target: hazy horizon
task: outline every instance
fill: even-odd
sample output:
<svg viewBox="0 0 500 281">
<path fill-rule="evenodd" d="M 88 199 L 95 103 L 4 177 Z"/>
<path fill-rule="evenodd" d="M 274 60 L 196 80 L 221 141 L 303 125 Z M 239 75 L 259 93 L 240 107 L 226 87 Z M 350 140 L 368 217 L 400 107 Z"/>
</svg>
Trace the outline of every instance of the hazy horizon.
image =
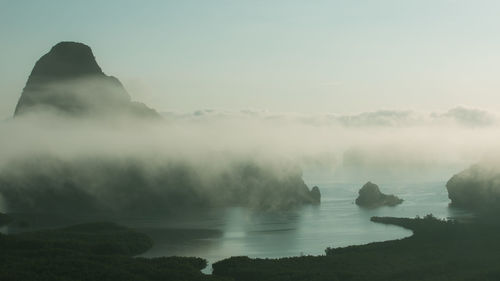
<svg viewBox="0 0 500 281">
<path fill-rule="evenodd" d="M 210 1 L 157 1 L 140 2 L 131 1 L 94 1 L 81 2 L 63 1 L 2 1 L 0 16 L 3 50 L 0 54 L 0 120 L 10 117 L 35 61 L 59 41 L 79 41 L 91 46 L 98 62 L 106 73 L 120 79 L 134 100 L 139 100 L 162 112 L 178 111 L 191 112 L 202 109 L 231 110 L 263 110 L 279 112 L 352 114 L 382 110 L 408 110 L 430 112 L 444 112 L 457 106 L 500 112 L 500 85 L 496 76 L 500 69 L 500 41 L 496 35 L 500 22 L 496 13 L 500 5 L 497 1 L 454 1 L 450 0 L 428 1 L 317 1 L 310 3 L 295 1 Z"/>
</svg>

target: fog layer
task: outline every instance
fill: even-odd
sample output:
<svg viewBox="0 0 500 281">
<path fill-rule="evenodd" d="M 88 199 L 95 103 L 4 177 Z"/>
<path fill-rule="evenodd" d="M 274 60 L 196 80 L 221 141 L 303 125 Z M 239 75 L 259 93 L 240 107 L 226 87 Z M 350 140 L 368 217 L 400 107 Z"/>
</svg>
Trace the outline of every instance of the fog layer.
<svg viewBox="0 0 500 281">
<path fill-rule="evenodd" d="M 286 206 L 308 201 L 301 170 L 314 176 L 320 173 L 329 180 L 362 182 L 369 180 L 401 181 L 424 180 L 446 180 L 455 172 L 479 160 L 488 152 L 494 151 L 498 128 L 493 113 L 488 113 L 492 121 L 485 124 L 482 118 L 466 118 L 466 120 L 479 120 L 474 126 L 449 111 L 445 113 L 405 113 L 405 121 L 401 123 L 401 114 L 390 114 L 386 111 L 360 114 L 351 116 L 280 114 L 265 112 L 220 112 L 207 110 L 191 113 L 164 114 L 164 120 L 152 121 L 121 116 L 113 119 L 75 119 L 51 113 L 28 114 L 0 124 L 0 165 L 2 194 L 12 202 L 10 208 L 59 209 L 71 208 L 85 210 L 91 207 L 95 209 L 171 209 L 178 205 L 193 206 L 239 204 L 256 207 Z M 482 111 L 462 109 L 469 116 Z M 365 115 L 371 115 L 366 124 L 362 122 Z M 375 123 L 378 114 L 383 121 Z"/>
<path fill-rule="evenodd" d="M 191 113 L 168 112 L 161 116 L 153 109 L 134 101 L 116 78 L 105 74 L 98 65 L 89 46 L 76 42 L 59 42 L 37 61 L 23 90 L 15 111 L 15 118 L 0 124 L 0 192 L 9 210 L 18 211 L 82 212 L 95 211 L 169 211 L 186 208 L 239 205 L 262 209 L 279 209 L 319 202 L 320 194 L 316 188 L 312 195 L 304 181 L 338 181 L 367 182 L 433 180 L 445 181 L 454 172 L 480 159 L 484 154 L 494 151 L 498 128 L 497 114 L 459 106 L 444 112 L 416 112 L 408 110 L 381 110 L 350 115 L 274 113 L 248 110 L 236 112 L 201 110 Z"/>
</svg>

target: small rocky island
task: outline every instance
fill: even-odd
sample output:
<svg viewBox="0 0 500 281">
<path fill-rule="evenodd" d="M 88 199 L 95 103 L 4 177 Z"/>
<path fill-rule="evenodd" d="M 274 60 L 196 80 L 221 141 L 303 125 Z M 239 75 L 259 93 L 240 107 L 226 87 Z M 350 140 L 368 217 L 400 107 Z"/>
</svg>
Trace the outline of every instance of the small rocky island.
<svg viewBox="0 0 500 281">
<path fill-rule="evenodd" d="M 315 186 L 311 189 L 310 194 L 311 200 L 313 204 L 320 204 L 321 200 L 321 194 L 318 186 Z"/>
<path fill-rule="evenodd" d="M 358 206 L 370 208 L 374 208 L 382 206 L 395 206 L 402 203 L 404 201 L 394 195 L 389 195 L 382 193 L 377 185 L 369 181 L 359 190 L 359 195 L 355 202 Z"/>
</svg>

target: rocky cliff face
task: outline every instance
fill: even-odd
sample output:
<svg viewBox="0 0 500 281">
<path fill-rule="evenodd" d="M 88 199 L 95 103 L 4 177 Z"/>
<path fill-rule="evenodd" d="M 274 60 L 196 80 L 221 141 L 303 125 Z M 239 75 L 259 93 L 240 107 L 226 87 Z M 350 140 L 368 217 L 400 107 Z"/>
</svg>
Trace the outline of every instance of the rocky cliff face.
<svg viewBox="0 0 500 281">
<path fill-rule="evenodd" d="M 491 163 L 482 163 L 474 165 L 467 169 L 455 175 L 447 182 L 446 187 L 448 191 L 448 195 L 451 200 L 451 205 L 458 207 L 474 210 L 490 211 L 494 210 L 496 211 L 500 210 L 500 169 L 497 168 L 497 164 Z"/>
<path fill-rule="evenodd" d="M 359 206 L 372 208 L 382 206 L 394 206 L 402 203 L 403 200 L 393 195 L 389 195 L 382 193 L 377 185 L 368 181 L 359 191 L 359 195 L 355 202 Z"/>
<path fill-rule="evenodd" d="M 117 78 L 105 75 L 97 63 L 90 47 L 82 43 L 70 42 L 61 42 L 56 45 L 46 54 L 37 61 L 29 77 L 15 110 L 14 117 L 29 113 L 42 112 L 60 113 L 76 117 L 103 116 L 122 116 L 159 118 L 159 113 L 141 103 L 131 101 L 130 97 Z"/>
</svg>

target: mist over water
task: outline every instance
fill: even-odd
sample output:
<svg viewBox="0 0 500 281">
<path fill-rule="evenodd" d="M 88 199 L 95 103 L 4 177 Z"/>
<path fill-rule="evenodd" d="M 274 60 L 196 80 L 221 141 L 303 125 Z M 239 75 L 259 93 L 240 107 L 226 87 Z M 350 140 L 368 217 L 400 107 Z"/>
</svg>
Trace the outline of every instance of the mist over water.
<svg viewBox="0 0 500 281">
<path fill-rule="evenodd" d="M 426 182 L 406 184 L 396 183 L 386 183 L 380 186 L 384 192 L 397 194 L 406 200 L 402 204 L 395 207 L 384 207 L 376 209 L 363 209 L 354 204 L 360 185 L 356 183 L 311 182 L 307 184 L 322 184 L 322 204 L 318 206 L 305 206 L 294 211 L 278 212 L 258 212 L 242 208 L 232 208 L 171 218 L 139 218 L 122 221 L 142 229 L 157 238 L 155 246 L 142 256 L 151 257 L 170 255 L 202 256 L 211 263 L 231 256 L 248 256 L 256 258 L 270 258 L 305 255 L 323 255 L 326 247 L 342 247 L 403 238 L 411 235 L 411 231 L 396 226 L 377 224 L 370 221 L 371 216 L 422 217 L 430 213 L 440 218 L 461 218 L 470 216 L 470 213 L 448 207 L 449 201 L 443 182 Z M 158 229 L 164 229 L 163 237 L 171 237 L 177 233 L 176 239 L 162 239 Z M 198 235 L 185 234 L 187 229 L 197 229 Z M 178 233 L 171 230 L 177 229 Z"/>
<path fill-rule="evenodd" d="M 4 195 L 17 200 L 17 205 L 42 211 L 48 206 L 66 203 L 69 207 L 76 204 L 54 197 L 36 198 L 40 193 L 40 182 L 68 193 L 74 202 L 80 202 L 79 198 L 88 198 L 87 205 L 82 205 L 80 209 L 98 205 L 98 210 L 137 211 L 148 208 L 153 212 L 159 206 L 177 208 L 169 198 L 188 198 L 184 205 L 218 205 L 236 200 L 239 190 L 250 190 L 252 195 L 245 195 L 245 205 L 258 208 L 263 204 L 272 208 L 290 204 L 282 201 L 284 192 L 302 189 L 302 173 L 310 174 L 317 180 L 326 179 L 338 182 L 400 182 L 445 181 L 455 173 L 497 151 L 495 141 L 499 131 L 495 113 L 459 107 L 443 113 L 422 113 L 407 111 L 379 111 L 348 116 L 291 114 L 252 111 L 224 112 L 206 110 L 192 113 L 165 113 L 163 119 L 143 119 L 122 115 L 111 118 L 74 118 L 51 112 L 38 112 L 0 123 L 0 166 L 2 174 Z M 38 206 L 37 201 L 45 201 L 50 203 Z M 156 200 L 153 205 L 147 198 Z"/>
<path fill-rule="evenodd" d="M 495 152 L 499 126 L 497 114 L 477 109 L 458 107 L 445 112 L 377 111 L 350 115 L 277 113 L 262 111 L 228 111 L 202 110 L 191 113 L 170 112 L 157 119 L 139 118 L 125 114 L 83 118 L 77 118 L 43 109 L 0 123 L 0 185 L 2 194 L 8 199 L 6 211 L 14 211 L 31 222 L 31 229 L 55 226 L 106 218 L 138 229 L 154 238 L 155 246 L 143 256 L 198 256 L 213 262 L 231 256 L 244 255 L 263 258 L 323 254 L 326 247 L 339 247 L 407 237 L 412 232 L 398 227 L 371 223 L 370 216 L 416 217 L 431 214 L 441 218 L 469 215 L 448 207 L 449 201 L 445 183 L 451 175 Z M 400 206 L 375 209 L 363 209 L 354 204 L 359 188 L 367 181 L 378 183 L 384 193 L 394 194 L 405 200 Z M 308 188 L 319 185 L 322 195 L 321 205 L 307 205 Z M 85 82 L 79 81 L 77 86 L 85 91 Z M 14 228 L 3 231 L 20 231 Z"/>
<path fill-rule="evenodd" d="M 300 164 L 303 169 L 348 169 L 389 171 L 393 169 L 428 172 L 437 168 L 469 165 L 496 150 L 495 143 L 499 126 L 494 113 L 462 108 L 462 115 L 450 116 L 457 108 L 444 113 L 424 113 L 410 112 L 403 115 L 397 112 L 380 111 L 349 116 L 340 116 L 324 114 L 311 115 L 252 111 L 221 112 L 215 111 L 199 111 L 192 113 L 164 114 L 165 120 L 145 120 L 122 116 L 111 119 L 74 119 L 64 115 L 50 114 L 35 114 L 0 123 L 0 145 L 4 148 L 0 152 L 0 164 L 5 165 L 9 159 L 43 153 L 48 153 L 68 159 L 94 154 L 105 157 L 120 155 L 137 155 L 146 159 L 159 155 L 174 159 L 195 162 L 209 158 L 211 153 L 236 157 L 246 157 L 250 155 L 260 159 L 285 159 Z"/>
<path fill-rule="evenodd" d="M 401 238 L 411 235 L 410 231 L 396 227 L 372 223 L 369 219 L 373 216 L 415 217 L 431 213 L 441 218 L 467 215 L 450 208 L 445 183 L 450 176 L 483 156 L 486 151 L 493 151 L 497 123 L 464 124 L 456 120 L 425 114 L 411 122 L 395 122 L 402 116 L 382 113 L 384 122 L 363 124 L 359 116 L 327 118 L 323 115 L 310 116 L 261 112 L 219 112 L 211 111 L 185 114 L 164 114 L 164 120 L 149 121 L 133 119 L 74 120 L 51 114 L 22 117 L 1 123 L 0 145 L 7 149 L 1 150 L 0 165 L 3 174 L 15 174 L 19 179 L 31 175 L 33 166 L 48 172 L 42 176 L 87 183 L 77 187 L 110 206 L 124 206 L 123 188 L 128 188 L 124 183 L 112 188 L 106 183 L 111 171 L 109 167 L 121 167 L 119 173 L 139 171 L 140 185 L 133 189 L 135 195 L 159 192 L 164 188 L 183 187 L 186 183 L 158 184 L 154 181 L 167 170 L 161 167 L 189 167 L 189 173 L 182 173 L 195 189 L 194 194 L 204 193 L 204 200 L 216 201 L 225 195 L 212 190 L 222 182 L 217 180 L 221 175 L 236 174 L 232 168 L 242 163 L 253 163 L 280 179 L 299 174 L 309 187 L 318 184 L 322 193 L 322 205 L 297 207 L 287 210 L 263 210 L 253 207 L 226 206 L 219 208 L 207 205 L 201 211 L 194 208 L 180 208 L 176 211 L 159 209 L 145 215 L 139 212 L 147 206 L 157 206 L 149 201 L 131 200 L 140 204 L 131 212 L 114 213 L 110 218 L 124 225 L 135 227 L 151 236 L 156 245 L 143 256 L 200 256 L 212 262 L 235 255 L 247 255 L 251 257 L 276 257 L 323 254 L 325 247 L 338 247 Z M 359 189 L 368 180 L 378 183 L 384 193 L 394 194 L 405 200 L 400 206 L 375 209 L 363 209 L 353 204 Z M 62 225 L 67 221 L 92 221 L 96 217 L 79 215 L 67 218 L 39 220 L 32 228 Z M 33 194 L 26 190 L 25 196 L 37 195 L 38 181 L 32 187 Z M 75 167 L 75 174 L 67 178 L 67 170 L 60 168 Z M 344 120 L 355 120 L 355 124 L 349 124 Z M 178 178 L 180 174 L 171 174 L 170 178 Z"/>
</svg>

